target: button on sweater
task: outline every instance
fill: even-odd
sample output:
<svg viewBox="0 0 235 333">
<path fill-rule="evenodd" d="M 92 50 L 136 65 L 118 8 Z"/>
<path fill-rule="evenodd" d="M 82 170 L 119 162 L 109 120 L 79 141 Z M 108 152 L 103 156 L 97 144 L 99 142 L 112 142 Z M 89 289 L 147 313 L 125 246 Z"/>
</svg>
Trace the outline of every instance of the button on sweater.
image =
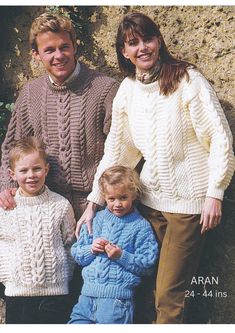
<svg viewBox="0 0 235 333">
<path fill-rule="evenodd" d="M 227 187 L 233 175 L 235 167 L 235 160 L 232 147 L 232 135 L 226 119 L 215 92 L 204 76 L 194 69 L 188 69 L 189 79 L 183 78 L 177 90 L 169 96 L 160 95 L 159 82 L 144 84 L 133 79 L 127 78 L 122 82 L 113 104 L 112 126 L 105 144 L 105 153 L 97 170 L 92 192 L 88 197 L 90 201 L 102 204 L 102 198 L 98 186 L 98 180 L 102 172 L 107 168 L 116 164 L 121 164 L 134 168 L 143 156 L 145 162 L 140 176 L 143 186 L 143 191 L 141 199 L 142 203 L 154 209 L 171 213 L 200 214 L 206 196 L 223 199 L 224 191 Z"/>
<path fill-rule="evenodd" d="M 156 240 L 149 222 L 142 217 L 136 210 L 122 217 L 114 216 L 107 208 L 97 213 L 93 221 L 93 236 L 90 236 L 85 225 L 83 225 L 79 239 L 72 247 L 71 252 L 75 260 L 79 265 L 84 266 L 82 273 L 84 283 L 81 294 L 92 297 L 101 297 L 122 298 L 127 299 L 133 297 L 134 287 L 138 285 L 141 280 L 140 276 L 151 273 L 158 254 L 158 246 Z M 117 259 L 109 259 L 106 253 L 96 255 L 91 252 L 91 248 L 92 242 L 97 238 L 102 238 L 118 246 L 122 249 L 122 255 Z"/>
</svg>

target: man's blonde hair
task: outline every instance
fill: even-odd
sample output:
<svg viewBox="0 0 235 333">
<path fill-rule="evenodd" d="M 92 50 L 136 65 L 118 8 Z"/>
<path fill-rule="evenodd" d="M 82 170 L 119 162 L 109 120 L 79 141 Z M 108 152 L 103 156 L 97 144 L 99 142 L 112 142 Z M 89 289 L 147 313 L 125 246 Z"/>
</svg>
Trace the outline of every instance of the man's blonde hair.
<svg viewBox="0 0 235 333">
<path fill-rule="evenodd" d="M 102 194 L 103 195 L 105 195 L 106 191 L 106 186 L 109 185 L 113 186 L 116 185 L 124 185 L 131 192 L 138 197 L 140 192 L 141 192 L 141 184 L 138 173 L 134 170 L 128 167 L 118 165 L 109 168 L 104 171 L 99 180 L 99 187 Z"/>
<path fill-rule="evenodd" d="M 33 136 L 30 136 L 23 138 L 15 142 L 9 153 L 9 165 L 12 171 L 13 170 L 14 170 L 16 160 L 17 162 L 21 157 L 31 153 L 38 152 L 40 156 L 45 163 L 47 163 L 47 155 L 45 150 L 45 146 L 42 140 Z"/>
<path fill-rule="evenodd" d="M 29 36 L 29 40 L 31 49 L 38 51 L 36 38 L 38 34 L 50 31 L 56 33 L 65 31 L 69 33 L 70 36 L 74 46 L 75 48 L 77 44 L 77 38 L 76 33 L 72 24 L 71 20 L 65 16 L 56 14 L 47 13 L 43 13 L 33 21 L 30 31 Z"/>
</svg>

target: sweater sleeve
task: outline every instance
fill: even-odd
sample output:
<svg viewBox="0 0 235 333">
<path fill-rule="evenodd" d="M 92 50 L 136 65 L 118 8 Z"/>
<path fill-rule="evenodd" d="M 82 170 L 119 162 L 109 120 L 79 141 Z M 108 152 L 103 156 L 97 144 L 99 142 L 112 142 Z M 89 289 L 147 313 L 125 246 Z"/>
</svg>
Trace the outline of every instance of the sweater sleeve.
<svg viewBox="0 0 235 333">
<path fill-rule="evenodd" d="M 115 262 L 124 267 L 128 271 L 134 274 L 139 275 L 146 275 L 151 274 L 154 265 L 157 259 L 159 251 L 158 250 L 158 245 L 156 239 L 150 226 L 148 222 L 146 221 L 148 224 L 144 227 L 139 230 L 136 236 L 135 249 L 134 253 L 131 253 L 126 250 L 122 250 L 122 255 L 117 259 L 115 259 Z"/>
<path fill-rule="evenodd" d="M 128 120 L 128 112 L 127 114 L 128 105 L 127 94 L 128 94 L 126 82 L 127 84 L 128 82 L 124 80 L 119 89 L 113 103 L 112 121 L 111 128 L 105 143 L 104 155 L 97 169 L 93 184 L 93 188 L 87 199 L 100 205 L 105 204 L 98 187 L 98 181 L 103 171 L 109 167 L 119 164 L 133 168 L 137 165 L 140 160 L 142 156 L 141 152 L 138 150 L 134 144 L 130 130 Z"/>
<path fill-rule="evenodd" d="M 83 225 L 81 229 L 79 238 L 77 242 L 72 246 L 71 251 L 72 256 L 77 263 L 82 266 L 86 266 L 90 264 L 96 257 L 96 255 L 91 252 L 91 245 L 93 241 L 93 236 L 89 234 L 86 225 Z"/>
<path fill-rule="evenodd" d="M 105 91 L 104 94 L 104 103 L 103 101 L 104 110 L 105 114 L 103 131 L 106 136 L 108 135 L 110 129 L 111 123 L 112 107 L 114 98 L 117 92 L 119 85 L 119 83 L 115 81 L 112 81 L 112 84 L 108 86 L 108 91 Z"/>
<path fill-rule="evenodd" d="M 12 226 L 7 217 L 9 213 L 0 208 L 0 282 L 4 282 L 10 279 L 10 271 L 11 271 L 10 267 L 11 265 L 10 254 L 12 251 L 12 243 L 14 240 L 14 235 L 12 231 Z"/>
<path fill-rule="evenodd" d="M 61 226 L 61 231 L 64 248 L 66 252 L 69 266 L 69 278 L 71 281 L 73 272 L 74 266 L 74 261 L 71 255 L 71 247 L 75 240 L 75 230 L 76 222 L 73 209 L 69 202 L 66 200 L 64 215 Z"/>
<path fill-rule="evenodd" d="M 31 121 L 28 115 L 28 90 L 29 88 L 27 83 L 21 91 L 20 94 L 15 103 L 11 119 L 8 128 L 5 139 L 1 147 L 2 151 L 1 157 L 0 180 L 0 191 L 10 187 L 17 187 L 16 183 L 12 181 L 8 173 L 8 169 L 9 165 L 8 158 L 9 151 L 13 142 L 19 139 L 24 136 L 33 135 L 33 129 L 31 125 Z"/>
<path fill-rule="evenodd" d="M 188 106 L 193 126 L 199 141 L 209 153 L 208 166 L 209 164 L 209 176 L 208 187 L 206 196 L 217 198 L 222 200 L 223 198 L 224 191 L 227 187 L 233 175 L 235 167 L 235 160 L 232 145 L 232 135 L 227 121 L 218 99 L 214 90 L 207 80 L 199 73 L 196 72 L 190 79 L 187 91 Z"/>
</svg>

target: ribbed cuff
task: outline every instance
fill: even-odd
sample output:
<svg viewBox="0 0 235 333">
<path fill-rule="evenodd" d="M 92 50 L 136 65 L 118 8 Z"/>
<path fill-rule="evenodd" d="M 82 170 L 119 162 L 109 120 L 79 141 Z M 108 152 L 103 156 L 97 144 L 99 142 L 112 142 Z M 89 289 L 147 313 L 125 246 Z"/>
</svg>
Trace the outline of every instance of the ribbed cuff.
<svg viewBox="0 0 235 333">
<path fill-rule="evenodd" d="M 223 200 L 224 193 L 224 189 L 220 188 L 217 188 L 213 186 L 214 187 L 210 186 L 209 187 L 207 191 L 206 196 L 206 197 L 210 197 L 215 198 L 221 200 Z"/>
<path fill-rule="evenodd" d="M 84 246 L 83 249 L 83 259 L 85 262 L 89 262 L 94 258 L 97 256 L 93 253 L 92 253 L 91 249 L 91 245 L 86 245 L 88 246 Z"/>
<path fill-rule="evenodd" d="M 133 255 L 124 250 L 122 250 L 122 253 L 120 257 L 114 260 L 116 261 L 116 262 L 125 268 L 126 268 L 130 267 L 131 263 L 131 256 Z"/>
</svg>

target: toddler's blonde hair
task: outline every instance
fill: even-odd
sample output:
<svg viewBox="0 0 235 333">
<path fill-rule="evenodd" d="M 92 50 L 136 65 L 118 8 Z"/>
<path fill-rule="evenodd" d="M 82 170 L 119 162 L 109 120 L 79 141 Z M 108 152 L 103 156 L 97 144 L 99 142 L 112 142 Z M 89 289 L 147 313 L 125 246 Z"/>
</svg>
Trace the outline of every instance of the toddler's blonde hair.
<svg viewBox="0 0 235 333">
<path fill-rule="evenodd" d="M 139 176 L 137 172 L 131 168 L 119 165 L 117 165 L 109 168 L 104 171 L 99 180 L 99 188 L 103 196 L 105 195 L 106 191 L 106 186 L 109 185 L 113 186 L 116 185 L 125 185 L 127 189 L 131 192 L 138 198 L 139 194 L 141 191 L 141 184 Z"/>
</svg>

